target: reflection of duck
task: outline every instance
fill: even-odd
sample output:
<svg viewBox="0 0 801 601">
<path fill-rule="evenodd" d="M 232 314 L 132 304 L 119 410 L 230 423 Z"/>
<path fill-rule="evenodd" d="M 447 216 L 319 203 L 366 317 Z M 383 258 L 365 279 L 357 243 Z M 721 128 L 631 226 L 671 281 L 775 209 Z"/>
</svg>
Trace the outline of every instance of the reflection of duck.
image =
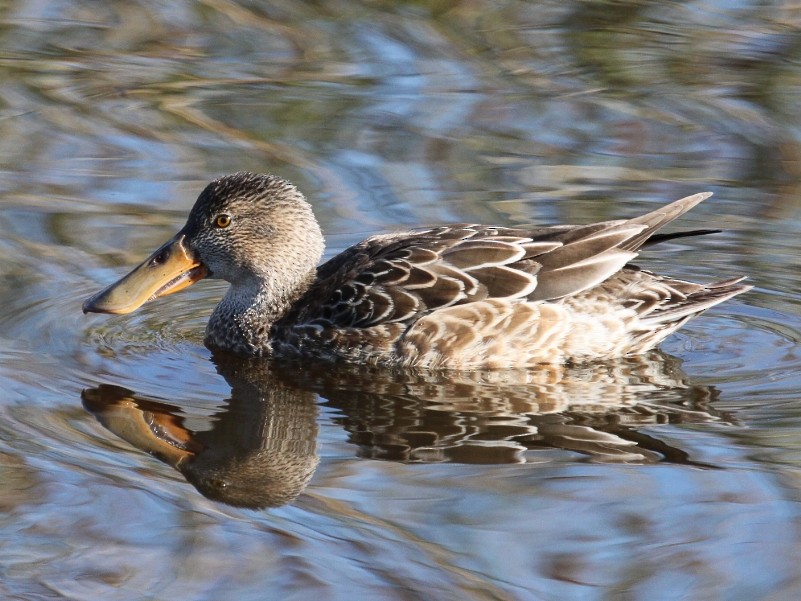
<svg viewBox="0 0 801 601">
<path fill-rule="evenodd" d="M 274 176 L 239 173 L 214 180 L 199 197 L 183 229 L 131 273 L 85 302 L 83 311 L 128 313 L 154 297 L 173 293 L 206 276 L 228 280 L 232 285 L 211 316 L 205 337 L 209 346 L 247 355 L 304 356 L 371 364 L 453 368 L 514 367 L 608 358 L 645 352 L 698 313 L 748 289 L 734 280 L 702 285 L 660 276 L 628 265 L 643 245 L 676 236 L 702 232 L 654 236 L 656 231 L 710 196 L 702 193 L 687 197 L 641 217 L 582 226 L 561 226 L 526 229 L 463 225 L 370 237 L 314 270 L 323 250 L 323 238 L 310 206 L 294 186 Z"/>
<path fill-rule="evenodd" d="M 306 487 L 317 465 L 315 391 L 341 413 L 340 421 L 363 456 L 396 461 L 486 463 L 523 462 L 544 449 L 561 449 L 579 453 L 595 461 L 638 463 L 667 462 L 698 465 L 682 450 L 641 429 L 665 423 L 690 423 L 722 419 L 707 406 L 715 390 L 687 383 L 675 360 L 655 352 L 644 356 L 577 368 L 547 366 L 535 372 L 414 373 L 352 367 L 323 370 L 310 366 L 284 364 L 279 372 L 268 361 L 220 355 L 215 358 L 218 369 L 232 387 L 231 398 L 209 421 L 209 428 L 187 428 L 181 407 L 135 394 L 124 388 L 106 385 L 83 391 L 83 404 L 107 428 L 130 443 L 178 469 L 203 495 L 234 505 L 253 507 L 277 506 L 291 501 Z"/>
<path fill-rule="evenodd" d="M 381 459 L 422 462 L 447 461 L 470 463 L 500 463 L 524 461 L 536 450 L 559 449 L 581 453 L 596 462 L 652 463 L 663 462 L 702 465 L 689 459 L 688 454 L 640 430 L 658 425 L 730 420 L 709 406 L 718 393 L 713 388 L 689 383 L 677 360 L 656 350 L 641 356 L 573 367 L 541 366 L 538 370 L 417 373 L 407 371 L 396 373 L 389 378 L 379 370 L 371 373 L 357 367 L 303 374 L 304 387 L 312 387 L 343 413 L 341 423 L 350 434 L 350 442 L 358 445 L 362 456 Z"/>
</svg>

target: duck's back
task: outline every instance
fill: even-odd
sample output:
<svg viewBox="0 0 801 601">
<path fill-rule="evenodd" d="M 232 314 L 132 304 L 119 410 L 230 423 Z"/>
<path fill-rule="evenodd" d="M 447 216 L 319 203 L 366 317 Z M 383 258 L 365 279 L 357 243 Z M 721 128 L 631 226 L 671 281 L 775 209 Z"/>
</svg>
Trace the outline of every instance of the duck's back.
<svg viewBox="0 0 801 601">
<path fill-rule="evenodd" d="M 371 237 L 321 265 L 314 285 L 272 329 L 273 354 L 285 356 L 307 356 L 382 364 L 463 369 L 480 367 L 499 368 L 602 359 L 647 351 L 694 315 L 749 288 L 732 281 L 707 286 L 663 277 L 628 265 L 639 249 L 658 229 L 709 196 L 696 194 L 639 218 L 586 225 L 520 229 L 465 224 Z"/>
</svg>

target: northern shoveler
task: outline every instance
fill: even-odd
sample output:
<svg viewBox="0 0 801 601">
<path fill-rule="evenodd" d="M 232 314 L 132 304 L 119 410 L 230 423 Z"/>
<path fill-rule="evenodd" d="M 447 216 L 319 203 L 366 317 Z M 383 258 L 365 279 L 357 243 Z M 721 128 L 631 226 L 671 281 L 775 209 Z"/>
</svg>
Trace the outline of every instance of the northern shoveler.
<svg viewBox="0 0 801 601">
<path fill-rule="evenodd" d="M 276 176 L 241 172 L 216 179 L 200 194 L 183 229 L 129 274 L 84 302 L 83 312 L 130 313 L 149 300 L 178 291 L 205 277 L 223 279 L 232 284 L 212 314 L 205 333 L 208 346 L 244 355 L 318 358 L 380 365 L 460 369 L 522 367 L 604 359 L 646 352 L 697 314 L 751 288 L 737 278 L 703 285 L 659 275 L 630 264 L 644 245 L 704 231 L 654 235 L 658 230 L 710 196 L 709 192 L 692 195 L 637 218 L 584 225 L 518 228 L 463 224 L 372 236 L 317 267 L 325 242 L 310 205 L 294 185 Z"/>
</svg>

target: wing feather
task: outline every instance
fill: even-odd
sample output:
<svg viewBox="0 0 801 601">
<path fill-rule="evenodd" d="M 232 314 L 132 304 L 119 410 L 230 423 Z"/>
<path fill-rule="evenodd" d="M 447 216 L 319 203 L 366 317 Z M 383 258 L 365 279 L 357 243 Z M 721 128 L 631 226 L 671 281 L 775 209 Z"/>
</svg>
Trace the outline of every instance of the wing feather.
<svg viewBox="0 0 801 601">
<path fill-rule="evenodd" d="M 441 255 L 443 259 L 453 267 L 470 271 L 486 267 L 512 263 L 526 256 L 526 249 L 519 245 L 490 239 L 482 239 L 480 240 L 467 240 L 444 250 Z"/>
</svg>

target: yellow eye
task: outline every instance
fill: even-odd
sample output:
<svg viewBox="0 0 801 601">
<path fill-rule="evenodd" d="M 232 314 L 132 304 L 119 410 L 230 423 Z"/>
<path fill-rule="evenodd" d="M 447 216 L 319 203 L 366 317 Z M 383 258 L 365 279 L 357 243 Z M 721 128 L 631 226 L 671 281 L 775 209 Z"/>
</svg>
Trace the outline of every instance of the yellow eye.
<svg viewBox="0 0 801 601">
<path fill-rule="evenodd" d="M 220 228 L 226 228 L 230 225 L 232 220 L 230 215 L 226 214 L 219 214 L 215 219 L 215 225 Z"/>
</svg>

